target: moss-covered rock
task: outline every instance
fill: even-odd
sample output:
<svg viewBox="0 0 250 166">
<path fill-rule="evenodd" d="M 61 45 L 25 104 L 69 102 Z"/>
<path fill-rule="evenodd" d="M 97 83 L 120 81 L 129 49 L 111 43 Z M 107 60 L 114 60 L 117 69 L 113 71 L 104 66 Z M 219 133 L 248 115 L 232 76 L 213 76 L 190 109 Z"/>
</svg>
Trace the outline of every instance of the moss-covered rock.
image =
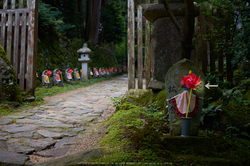
<svg viewBox="0 0 250 166">
<path fill-rule="evenodd" d="M 209 89 L 205 88 L 205 92 L 204 99 L 203 108 L 205 108 L 211 103 L 220 99 L 223 95 L 223 91 L 221 89 L 217 87 L 218 88 L 211 88 Z"/>
<path fill-rule="evenodd" d="M 3 48 L 0 45 L 0 63 L 1 71 L 0 76 L 2 80 L 1 85 L 2 86 L 0 90 L 1 97 L 0 99 L 6 101 L 15 101 L 21 103 L 22 103 L 22 97 L 20 92 L 19 87 L 16 80 L 16 75 L 14 70 L 12 66 L 11 65 L 10 61 L 9 61 Z"/>
</svg>

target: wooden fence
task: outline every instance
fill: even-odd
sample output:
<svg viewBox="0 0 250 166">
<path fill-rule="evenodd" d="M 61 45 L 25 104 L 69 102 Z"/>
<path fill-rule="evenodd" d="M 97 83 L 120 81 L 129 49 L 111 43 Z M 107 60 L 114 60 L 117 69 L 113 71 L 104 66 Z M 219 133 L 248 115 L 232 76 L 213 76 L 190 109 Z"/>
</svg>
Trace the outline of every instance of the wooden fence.
<svg viewBox="0 0 250 166">
<path fill-rule="evenodd" d="M 201 67 L 204 74 L 209 72 L 213 73 L 216 71 L 221 74 L 220 80 L 227 79 L 228 81 L 232 81 L 232 69 L 231 65 L 232 55 L 228 54 L 223 57 L 223 51 L 217 41 L 213 37 L 213 30 L 217 29 L 219 36 L 219 40 L 230 41 L 230 30 L 229 32 L 230 19 L 228 14 L 223 15 L 221 9 L 213 9 L 213 5 L 210 3 L 208 10 L 203 3 L 200 7 L 200 15 L 195 18 L 195 32 L 197 36 L 195 42 L 196 64 L 199 65 L 199 59 L 201 59 Z M 222 34 L 221 32 L 222 27 L 226 27 L 224 28 L 227 29 L 225 34 Z M 216 21 L 213 17 L 222 18 L 222 20 Z M 206 38 L 203 36 L 210 36 L 211 37 Z M 216 66 L 216 60 L 219 63 Z"/>
<path fill-rule="evenodd" d="M 17 78 L 19 85 L 20 90 L 26 90 L 28 95 L 34 95 L 35 86 L 36 82 L 35 80 L 36 62 L 37 42 L 38 8 L 38 0 L 4 0 L 0 2 L 4 8 L 0 10 L 1 18 L 0 44 L 4 49 L 8 58 L 12 64 L 16 73 Z"/>
<path fill-rule="evenodd" d="M 145 2 L 143 5 L 142 0 L 137 0 L 137 4 L 135 4 L 135 0 L 128 0 L 128 89 L 132 89 L 135 88 L 135 40 L 136 38 L 137 46 L 137 66 L 138 88 L 142 90 L 143 84 L 143 79 L 142 75 L 143 71 L 143 68 L 145 68 L 146 88 L 150 80 L 151 69 L 150 44 L 150 29 L 151 23 L 143 17 L 143 11 L 150 5 L 158 3 L 158 0 L 154 0 L 153 3 L 150 3 L 150 0 L 145 0 Z M 144 56 L 145 61 L 143 63 L 143 52 L 145 52 L 145 58 Z M 143 27 L 143 23 L 145 23 L 145 32 L 143 28 Z M 145 43 L 145 47 L 143 49 L 143 43 Z M 137 17 L 135 17 L 135 13 L 137 13 Z M 135 36 L 135 32 L 136 30 L 137 34 Z M 137 26 L 135 26 L 135 23 L 137 23 Z M 143 36 L 145 36 L 145 39 L 143 39 Z"/>
</svg>

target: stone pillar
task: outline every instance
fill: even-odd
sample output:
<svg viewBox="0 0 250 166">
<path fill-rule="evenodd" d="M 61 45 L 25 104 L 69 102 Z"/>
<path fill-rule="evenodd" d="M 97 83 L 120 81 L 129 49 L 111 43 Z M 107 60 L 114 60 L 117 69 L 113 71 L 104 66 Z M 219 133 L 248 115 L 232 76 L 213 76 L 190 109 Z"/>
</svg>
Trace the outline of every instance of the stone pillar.
<svg viewBox="0 0 250 166">
<path fill-rule="evenodd" d="M 81 55 L 81 58 L 77 60 L 82 63 L 82 71 L 81 76 L 83 80 L 87 80 L 88 78 L 88 64 L 92 62 L 92 60 L 90 60 L 89 55 L 93 53 L 92 52 L 88 47 L 87 49 L 87 43 L 84 43 L 83 48 L 80 49 L 76 52 Z"/>
<path fill-rule="evenodd" d="M 151 55 L 153 72 L 153 76 L 154 82 L 150 81 L 149 86 L 150 89 L 158 89 L 160 90 L 158 85 L 164 84 L 166 74 L 170 67 L 177 62 L 181 60 L 180 54 L 181 50 L 181 41 L 182 37 L 180 35 L 176 26 L 171 19 L 170 15 L 169 15 L 164 6 L 164 4 L 155 4 L 157 5 L 152 5 L 147 8 L 144 13 L 144 17 L 148 20 L 153 23 L 153 29 L 151 43 Z M 185 9 L 184 0 L 168 0 L 170 8 L 176 19 L 182 28 L 184 26 L 185 16 Z M 199 9 L 195 7 L 195 16 L 198 16 L 199 12 Z M 155 82 L 162 82 L 156 84 Z M 161 1 L 158 2 L 161 3 Z"/>
</svg>

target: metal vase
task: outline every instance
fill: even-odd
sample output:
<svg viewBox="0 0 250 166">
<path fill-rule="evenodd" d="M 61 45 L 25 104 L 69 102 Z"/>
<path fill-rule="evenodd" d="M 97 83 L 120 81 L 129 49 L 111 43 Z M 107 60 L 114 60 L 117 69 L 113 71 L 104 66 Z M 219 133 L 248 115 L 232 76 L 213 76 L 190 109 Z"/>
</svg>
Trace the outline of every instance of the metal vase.
<svg viewBox="0 0 250 166">
<path fill-rule="evenodd" d="M 187 117 L 181 117 L 182 129 L 182 133 L 181 137 L 189 137 L 189 132 L 191 119 L 193 118 L 189 117 L 185 118 Z"/>
</svg>

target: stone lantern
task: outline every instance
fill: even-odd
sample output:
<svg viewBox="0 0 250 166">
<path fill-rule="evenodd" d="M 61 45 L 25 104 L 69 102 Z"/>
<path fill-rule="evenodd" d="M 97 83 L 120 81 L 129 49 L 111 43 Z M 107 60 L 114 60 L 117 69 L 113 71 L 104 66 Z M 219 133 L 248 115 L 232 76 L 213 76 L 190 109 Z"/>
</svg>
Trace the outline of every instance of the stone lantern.
<svg viewBox="0 0 250 166">
<path fill-rule="evenodd" d="M 87 47 L 87 43 L 84 43 L 83 48 L 80 49 L 76 52 L 81 55 L 81 58 L 77 60 L 82 63 L 82 71 L 81 76 L 83 80 L 87 80 L 88 78 L 88 64 L 92 62 L 92 60 L 90 58 L 90 54 L 92 54 L 92 51 Z"/>
</svg>

